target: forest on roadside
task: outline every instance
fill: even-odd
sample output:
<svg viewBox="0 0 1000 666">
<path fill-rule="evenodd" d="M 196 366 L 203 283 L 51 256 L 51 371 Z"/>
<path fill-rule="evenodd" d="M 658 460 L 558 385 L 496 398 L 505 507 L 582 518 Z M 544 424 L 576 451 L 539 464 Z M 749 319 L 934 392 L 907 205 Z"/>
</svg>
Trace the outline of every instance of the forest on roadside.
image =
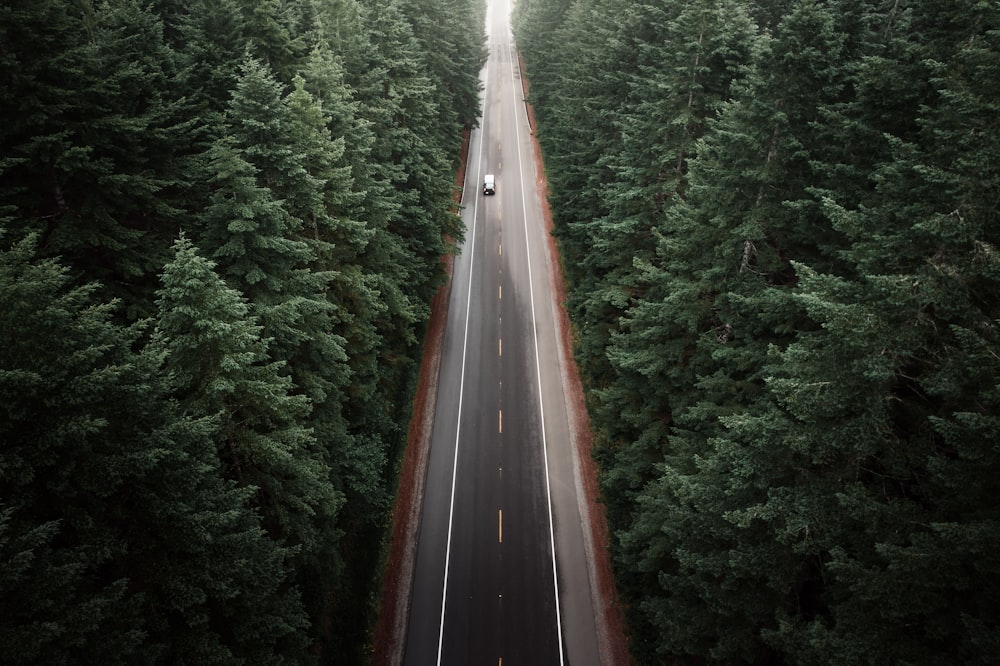
<svg viewBox="0 0 1000 666">
<path fill-rule="evenodd" d="M 464 234 L 452 200 L 462 137 L 478 116 L 479 71 L 485 61 L 484 4 L 478 0 L 5 0 L 0 6 L 0 657 L 3 664 L 233 664 L 364 663 L 379 571 L 430 300 L 446 277 L 441 260 Z"/>
<path fill-rule="evenodd" d="M 518 0 L 514 30 L 526 64 L 551 193 L 554 224 L 570 288 L 568 301 L 593 429 L 618 585 L 629 619 L 633 657 L 641 664 L 988 664 L 1000 651 L 1000 2 L 978 0 Z"/>
</svg>

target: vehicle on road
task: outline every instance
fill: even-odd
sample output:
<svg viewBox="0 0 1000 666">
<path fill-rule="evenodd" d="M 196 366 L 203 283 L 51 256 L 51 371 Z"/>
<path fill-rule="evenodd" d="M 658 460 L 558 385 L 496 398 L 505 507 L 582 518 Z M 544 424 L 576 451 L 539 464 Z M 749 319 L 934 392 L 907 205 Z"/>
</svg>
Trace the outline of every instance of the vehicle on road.
<svg viewBox="0 0 1000 666">
<path fill-rule="evenodd" d="M 483 186 L 483 195 L 495 195 L 495 176 L 491 174 L 485 175 Z"/>
</svg>

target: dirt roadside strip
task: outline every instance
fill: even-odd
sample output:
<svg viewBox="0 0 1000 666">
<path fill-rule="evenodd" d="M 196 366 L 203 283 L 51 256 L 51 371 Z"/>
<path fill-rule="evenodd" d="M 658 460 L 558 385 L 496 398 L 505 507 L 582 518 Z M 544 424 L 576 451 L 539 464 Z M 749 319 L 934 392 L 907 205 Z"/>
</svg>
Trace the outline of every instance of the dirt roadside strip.
<svg viewBox="0 0 1000 666">
<path fill-rule="evenodd" d="M 449 279 L 439 289 L 432 302 L 405 449 L 400 468 L 396 502 L 393 511 L 391 538 L 380 598 L 379 611 L 372 637 L 372 666 L 401 665 L 403 661 L 411 589 L 417 549 L 420 520 L 436 399 L 442 347 L 452 284 L 453 256 L 441 258 Z M 456 180 L 456 205 L 460 202 L 465 181 L 469 136 L 468 130 L 463 140 L 460 166 Z"/>
<path fill-rule="evenodd" d="M 406 448 L 403 458 L 391 533 L 391 540 L 381 595 L 379 614 L 372 638 L 372 665 L 377 666 L 402 666 L 405 647 L 406 630 L 422 503 L 441 354 L 451 283 L 450 278 L 433 299 Z M 627 666 L 629 662 L 626 628 L 623 611 L 618 599 L 609 554 L 609 534 L 604 508 L 600 502 L 596 464 L 591 455 L 592 435 L 586 410 L 581 379 L 572 352 L 572 329 L 563 304 L 566 298 L 557 245 L 551 233 L 553 221 L 547 200 L 548 189 L 538 139 L 532 133 L 532 144 L 540 190 L 543 194 L 542 207 L 548 234 L 553 297 L 559 317 L 558 326 L 563 358 L 565 397 L 577 452 L 581 485 L 586 498 L 580 514 L 589 520 L 591 575 L 601 661 L 603 666 Z M 459 193 L 464 185 L 468 139 L 466 135 L 457 182 Z M 528 99 L 528 83 L 523 61 L 520 65 L 523 96 Z M 536 128 L 533 108 L 525 102 L 531 128 Z M 444 258 L 450 277 L 453 259 Z"/>
<path fill-rule="evenodd" d="M 565 396 L 573 439 L 576 446 L 582 486 L 586 497 L 585 506 L 581 506 L 581 515 L 589 519 L 590 537 L 593 547 L 590 557 L 591 571 L 598 638 L 602 664 L 606 666 L 627 666 L 630 662 L 627 633 L 623 609 L 619 602 L 610 557 L 610 536 L 603 504 L 599 501 L 598 467 L 591 454 L 593 438 L 586 409 L 582 381 L 573 355 L 572 326 L 565 308 L 566 290 L 561 268 L 562 264 L 557 244 L 553 235 L 553 219 L 548 203 L 548 188 L 540 145 L 533 131 L 537 127 L 533 108 L 528 101 L 529 83 L 523 58 L 518 54 L 523 95 L 532 133 L 532 145 L 538 179 L 539 191 L 544 194 L 541 203 L 548 235 L 553 296 L 559 317 L 557 322 L 563 356 L 564 382 L 567 392 Z"/>
</svg>

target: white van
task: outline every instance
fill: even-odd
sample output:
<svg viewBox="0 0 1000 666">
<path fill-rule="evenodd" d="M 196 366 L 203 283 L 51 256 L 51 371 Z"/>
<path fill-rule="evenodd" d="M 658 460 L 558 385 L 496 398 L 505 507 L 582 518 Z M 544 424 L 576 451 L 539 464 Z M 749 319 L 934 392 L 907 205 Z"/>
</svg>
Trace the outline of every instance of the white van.
<svg viewBox="0 0 1000 666">
<path fill-rule="evenodd" d="M 483 195 L 495 195 L 495 176 L 492 174 L 487 174 L 484 179 L 483 188 Z"/>
</svg>

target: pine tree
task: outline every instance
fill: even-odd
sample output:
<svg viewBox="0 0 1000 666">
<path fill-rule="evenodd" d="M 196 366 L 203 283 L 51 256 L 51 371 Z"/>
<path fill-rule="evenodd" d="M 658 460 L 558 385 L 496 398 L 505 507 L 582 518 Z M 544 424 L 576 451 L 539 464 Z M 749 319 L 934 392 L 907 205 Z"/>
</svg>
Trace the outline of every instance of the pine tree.
<svg viewBox="0 0 1000 666">
<path fill-rule="evenodd" d="M 94 499 L 75 489 L 72 464 L 54 482 L 70 489 L 47 495 L 36 476 L 22 497 L 51 496 L 69 518 L 4 489 L 0 496 L 0 552 L 14 564 L 0 578 L 19 615 L 0 622 L 0 650 L 25 662 L 73 660 L 100 662 L 278 663 L 308 661 L 307 649 L 339 656 L 360 655 L 367 600 L 393 485 L 394 460 L 402 445 L 429 298 L 445 278 L 440 259 L 463 233 L 451 199 L 461 129 L 476 113 L 483 17 L 482 3 L 384 4 L 362 8 L 352 0 L 249 2 L 242 0 L 109 0 L 99 3 L 12 2 L 0 8 L 0 89 L 9 122 L 0 130 L 0 215 L 17 240 L 36 232 L 38 253 L 62 258 L 61 306 L 38 311 L 42 320 L 66 308 L 93 330 L 92 341 L 66 323 L 51 356 L 38 354 L 64 385 L 45 408 L 74 422 L 67 432 L 31 431 L 51 439 L 94 431 L 86 446 L 101 451 L 86 473 L 106 462 L 115 470 Z M 113 323 L 155 314 L 158 327 L 119 328 Z M 136 414 L 133 423 L 112 412 L 124 404 Z M 169 251 L 180 227 L 192 238 Z M 111 294 L 122 297 L 120 309 L 101 305 Z M 43 401 L 41 388 L 17 399 Z M 19 323 L 5 322 L 11 335 L 24 335 Z M 157 274 L 171 281 L 157 295 Z M 12 410 L 38 411 L 12 399 Z M 68 285 L 97 282 L 77 293 Z"/>
<path fill-rule="evenodd" d="M 321 184 L 311 213 L 305 213 L 313 226 L 317 269 L 333 271 L 334 276 L 326 295 L 337 309 L 338 333 L 343 337 L 351 374 L 351 389 L 343 395 L 343 410 L 348 421 L 353 444 L 350 449 L 338 450 L 334 457 L 343 467 L 342 475 L 347 489 L 359 507 L 369 503 L 379 506 L 383 494 L 382 479 L 385 472 L 390 444 L 385 420 L 392 409 L 379 392 L 378 346 L 382 343 L 376 326 L 377 319 L 385 309 L 376 290 L 376 276 L 369 273 L 362 258 L 376 234 L 368 226 L 346 217 L 357 209 L 360 197 L 354 192 L 350 166 L 344 163 L 344 139 L 333 140 L 328 129 L 327 116 L 318 102 L 304 89 L 305 81 L 298 77 L 295 90 L 287 99 L 293 122 L 303 134 L 295 144 L 305 157 L 310 171 L 319 177 Z"/>
<path fill-rule="evenodd" d="M 898 663 L 983 662 L 996 644 L 994 589 L 988 583 L 973 591 L 970 580 L 993 580 L 998 562 L 983 540 L 997 519 L 987 498 L 994 488 L 993 350 L 994 276 L 989 220 L 995 177 L 990 156 L 994 147 L 981 130 L 994 96 L 984 87 L 995 67 L 995 48 L 984 36 L 997 17 L 978 8 L 927 5 L 912 14 L 857 1 L 828 6 L 808 1 L 796 3 L 782 18 L 739 95 L 699 144 L 685 197 L 666 208 L 653 257 L 636 261 L 644 292 L 628 312 L 607 354 L 616 376 L 597 399 L 615 399 L 623 418 L 602 428 L 621 437 L 600 451 L 612 516 L 623 522 L 617 556 L 627 594 L 635 597 L 638 654 L 690 655 L 724 661 L 784 660 L 790 663 Z"/>
<path fill-rule="evenodd" d="M 670 8 L 639 5 L 621 21 L 620 34 L 632 36 L 639 55 L 633 71 L 625 73 L 631 90 L 616 121 L 623 141 L 619 152 L 606 155 L 602 161 L 615 175 L 600 194 L 609 212 L 602 218 L 577 224 L 588 235 L 587 249 L 579 261 L 590 279 L 576 299 L 583 321 L 607 321 L 608 326 L 598 327 L 581 337 L 580 352 L 594 377 L 615 376 L 614 384 L 624 383 L 624 378 L 615 367 L 611 346 L 618 333 L 619 322 L 634 302 L 641 301 L 646 287 L 645 267 L 651 263 L 666 212 L 686 195 L 688 158 L 694 156 L 696 144 L 729 96 L 729 90 L 752 52 L 754 26 L 737 4 L 688 3 Z M 625 415 L 658 389 L 636 377 L 623 396 L 618 387 L 609 385 L 595 404 L 596 416 L 608 437 L 614 440 L 630 431 Z"/>
<path fill-rule="evenodd" d="M 177 54 L 179 74 L 185 91 L 196 111 L 199 123 L 217 131 L 221 118 L 247 48 L 247 39 L 242 15 L 234 0 L 194 0 L 185 4 L 186 8 L 176 19 L 177 43 L 174 48 Z M 209 135 L 210 140 L 219 136 Z"/>
<path fill-rule="evenodd" d="M 568 43 L 551 38 L 562 28 L 572 4 L 571 0 L 521 0 L 513 6 L 511 19 L 520 54 L 525 60 L 531 75 L 532 90 L 531 97 L 536 107 L 536 112 L 542 113 L 548 108 L 550 100 L 555 100 L 546 92 L 559 76 L 558 71 L 567 64 L 562 57 L 561 49 Z"/>
<path fill-rule="evenodd" d="M 440 119 L 438 123 L 445 133 L 442 138 L 455 137 L 463 127 L 473 127 L 479 114 L 479 73 L 486 61 L 485 38 L 483 27 L 485 23 L 485 3 L 456 0 L 433 0 L 429 2 L 416 2 L 405 0 L 399 4 L 402 14 L 408 19 L 425 60 L 427 71 L 435 82 L 440 99 L 437 103 Z"/>
<path fill-rule="evenodd" d="M 36 260 L 37 238 L 31 237 L 0 252 L 0 303 L 6 312 L 0 324 L 4 341 L 0 365 L 4 415 L 0 421 L 3 518 L 2 546 L 5 564 L 2 584 L 5 601 L 0 622 L 0 645 L 10 663 L 40 663 L 53 658 L 106 658 L 110 664 L 151 656 L 128 616 L 140 612 L 141 600 L 127 594 L 127 580 L 109 575 L 90 580 L 94 573 L 111 559 L 108 547 L 119 541 L 101 516 L 106 496 L 122 480 L 96 474 L 102 464 L 149 466 L 148 450 L 131 454 L 115 450 L 117 442 L 106 445 L 109 413 L 107 399 L 124 398 L 128 390 L 114 392 L 115 375 L 128 373 L 127 360 L 119 356 L 128 336 L 108 322 L 110 308 L 90 308 L 88 298 L 93 289 L 68 291 L 66 271 L 53 262 Z M 80 500 L 99 489 L 104 491 L 88 503 Z"/>
<path fill-rule="evenodd" d="M 643 268 L 651 280 L 646 297 L 633 309 L 610 355 L 626 377 L 643 389 L 646 379 L 667 381 L 652 391 L 659 401 L 642 403 L 632 413 L 658 416 L 638 438 L 645 450 L 632 443 L 616 453 L 609 480 L 625 498 L 634 497 L 638 508 L 621 534 L 623 567 L 645 572 L 631 582 L 643 599 L 646 623 L 670 626 L 649 647 L 666 654 L 710 655 L 713 659 L 748 661 L 770 658 L 775 648 L 760 638 L 763 630 L 777 626 L 775 610 L 795 606 L 798 612 L 815 613 L 820 608 L 811 596 L 818 575 L 815 542 L 836 531 L 815 526 L 829 507 L 823 496 L 834 483 L 825 478 L 824 456 L 804 443 L 804 433 L 789 421 L 785 405 L 771 395 L 774 354 L 820 327 L 807 316 L 805 305 L 790 295 L 798 280 L 790 257 L 825 267 L 836 265 L 836 253 L 846 242 L 824 217 L 810 188 L 817 182 L 817 166 L 833 159 L 822 120 L 824 112 L 840 103 L 851 71 L 830 54 L 852 55 L 832 9 L 806 1 L 786 15 L 733 101 L 697 149 L 686 199 L 669 209 L 659 230 L 657 257 Z M 642 460 L 653 462 L 658 478 L 643 489 Z M 669 617 L 685 617 L 683 627 Z M 647 592 L 654 580 L 659 592 Z M 857 401 L 872 394 L 858 391 Z"/>
<path fill-rule="evenodd" d="M 309 247 L 304 241 L 287 238 L 295 224 L 280 201 L 275 200 L 270 190 L 257 184 L 257 169 L 243 157 L 231 138 L 225 138 L 214 143 L 204 156 L 203 168 L 213 191 L 210 202 L 200 221 L 200 244 L 237 288 L 253 302 L 266 303 L 267 297 L 281 291 L 282 280 L 310 259 Z"/>
<path fill-rule="evenodd" d="M 247 297 L 251 311 L 263 327 L 263 336 L 270 339 L 268 358 L 281 363 L 292 383 L 291 393 L 307 397 L 310 411 L 301 415 L 298 423 L 311 431 L 310 441 L 302 443 L 303 464 L 322 464 L 325 482 L 338 494 L 348 492 L 348 478 L 358 463 L 344 405 L 352 381 L 342 331 L 351 316 L 329 297 L 337 275 L 321 257 L 330 243 L 315 238 L 316 226 L 309 230 L 301 215 L 312 216 L 316 225 L 331 223 L 330 211 L 325 210 L 327 181 L 308 172 L 308 155 L 299 154 L 303 118 L 295 119 L 276 82 L 264 66 L 249 60 L 229 108 L 230 137 L 216 143 L 207 154 L 208 180 L 215 190 L 211 205 L 203 212 L 200 245 L 217 262 L 222 276 Z M 311 580 L 307 602 L 312 621 L 318 624 L 327 612 L 337 580 L 335 569 L 341 557 L 337 552 L 342 526 L 336 517 L 337 505 L 323 501 L 312 519 L 310 548 L 304 549 L 297 564 L 300 580 Z M 374 462 L 381 470 L 381 457 Z M 322 175 L 337 176 L 336 170 Z M 359 456 L 364 465 L 371 462 Z"/>
<path fill-rule="evenodd" d="M 318 521 L 334 523 L 341 500 L 330 485 L 328 466 L 314 451 L 313 433 L 303 426 L 311 407 L 305 395 L 292 395 L 293 386 L 280 361 L 269 360 L 261 328 L 238 293 L 225 285 L 209 261 L 199 256 L 190 241 L 182 238 L 175 245 L 176 257 L 165 269 L 157 303 L 159 313 L 153 344 L 163 348 L 167 370 L 181 405 L 189 414 L 217 418 L 216 449 L 228 477 L 256 490 L 265 522 L 279 543 L 311 553 L 321 549 Z"/>
<path fill-rule="evenodd" d="M 158 368 L 162 356 L 150 351 L 134 352 L 141 329 L 120 327 L 112 321 L 114 306 L 93 304 L 94 287 L 70 288 L 68 271 L 52 260 L 36 259 L 37 239 L 31 236 L 0 253 L 0 304 L 9 315 L 0 321 L 5 344 L 0 354 L 3 400 L 0 494 L 4 503 L 0 542 L 7 566 L 0 581 L 6 599 L 0 619 L 0 636 L 6 661 L 12 663 L 95 662 L 117 664 L 141 662 L 228 663 L 241 658 L 258 663 L 293 663 L 280 654 L 303 654 L 304 619 L 296 591 L 285 583 L 287 552 L 265 539 L 256 516 L 248 507 L 248 492 L 222 481 L 204 418 L 183 415 L 172 401 Z"/>
<path fill-rule="evenodd" d="M 532 80 L 532 98 L 540 101 L 536 109 L 540 126 L 538 133 L 546 157 L 555 234 L 566 262 L 571 291 L 568 304 L 571 316 L 583 318 L 580 296 L 595 286 L 582 266 L 590 243 L 587 225 L 590 221 L 604 218 L 608 211 L 601 197 L 602 188 L 615 177 L 602 158 L 620 151 L 620 133 L 615 124 L 628 93 L 628 77 L 635 72 L 637 53 L 630 35 L 619 34 L 611 17 L 623 14 L 621 5 L 613 0 L 604 2 L 572 4 L 551 43 L 565 45 L 541 56 L 561 65 L 558 75 Z M 587 363 L 596 356 L 589 349 L 580 353 L 584 373 L 594 381 L 603 381 Z M 530 64 L 533 56 L 529 50 L 526 56 Z"/>
<path fill-rule="evenodd" d="M 246 37 L 251 47 L 251 52 L 262 61 L 284 81 L 290 80 L 301 58 L 303 36 L 294 24 L 294 8 L 308 3 L 284 3 L 279 0 L 235 0 L 241 14 Z"/>
<path fill-rule="evenodd" d="M 997 524 L 990 496 L 995 490 L 995 336 L 989 323 L 996 319 L 995 273 L 989 253 L 996 242 L 992 229 L 996 172 L 990 165 L 997 146 L 981 128 L 993 114 L 995 95 L 988 82 L 997 68 L 997 44 L 987 36 L 1000 17 L 992 8 L 931 3 L 904 17 L 888 15 L 888 49 L 860 75 L 858 103 L 849 110 L 883 138 L 872 177 L 876 187 L 858 200 L 839 191 L 826 201 L 831 221 L 850 238 L 850 275 L 861 275 L 850 290 L 823 288 L 835 280 L 827 275 L 809 276 L 808 302 L 833 340 L 816 341 L 824 350 L 844 340 L 862 352 L 850 377 L 855 384 L 879 380 L 881 387 L 868 404 L 884 406 L 881 420 L 857 441 L 856 482 L 843 494 L 843 511 L 860 524 L 832 547 L 826 580 L 830 593 L 830 619 L 786 618 L 775 640 L 800 652 L 802 662 L 819 663 L 831 650 L 848 655 L 856 663 L 874 660 L 931 664 L 955 658 L 965 663 L 988 663 L 998 642 L 995 579 L 999 561 L 983 539 Z M 883 88 L 892 76 L 911 81 L 886 103 Z"/>
<path fill-rule="evenodd" d="M 359 114 L 372 124 L 375 140 L 372 147 L 372 157 L 382 168 L 381 178 L 392 187 L 390 194 L 397 206 L 388 221 L 389 241 L 402 246 L 393 280 L 404 289 L 410 312 L 403 314 L 422 326 L 428 315 L 427 304 L 445 276 L 440 258 L 451 251 L 463 234 L 460 220 L 453 210 L 452 191 L 454 159 L 461 138 L 456 135 L 453 140 L 454 152 L 446 151 L 446 129 L 437 123 L 439 116 L 437 82 L 430 77 L 411 27 L 403 18 L 395 0 L 380 0 L 362 8 L 362 24 L 371 41 L 372 49 L 360 55 L 363 59 L 352 66 L 358 79 L 353 83 L 366 100 Z"/>
<path fill-rule="evenodd" d="M 184 178 L 177 157 L 182 116 L 175 94 L 173 53 L 163 44 L 162 26 L 156 17 L 130 0 L 117 0 L 74 14 L 63 2 L 17 3 L 4 9 L 0 19 L 4 32 L 5 54 L 2 95 L 8 122 L 0 134 L 0 146 L 6 158 L 4 200 L 18 208 L 17 228 L 41 232 L 41 246 L 52 255 L 63 255 L 89 279 L 100 280 L 111 294 L 130 296 L 130 306 L 140 311 L 149 306 L 140 299 L 163 256 L 156 238 L 177 214 L 171 189 Z"/>
<path fill-rule="evenodd" d="M 379 162 L 373 155 L 376 141 L 374 125 L 366 116 L 360 94 L 348 84 L 348 75 L 344 62 L 321 43 L 313 52 L 304 76 L 306 87 L 323 107 L 332 136 L 345 139 L 343 161 L 350 169 L 353 196 L 346 203 L 345 217 L 364 223 L 364 237 L 359 239 L 359 261 L 365 276 L 365 282 L 378 306 L 374 314 L 384 356 L 380 360 L 381 373 L 388 377 L 397 357 L 413 344 L 419 323 L 404 289 L 406 285 L 399 270 L 407 261 L 402 243 L 389 229 L 390 220 L 399 215 L 400 203 L 390 179 L 394 167 Z M 370 47 L 359 46 L 358 54 L 370 52 Z M 386 378 L 386 384 L 399 385 L 392 378 Z M 361 31 L 360 24 L 352 26 Z"/>
<path fill-rule="evenodd" d="M 320 111 L 303 87 L 284 100 L 278 84 L 262 65 L 250 60 L 235 92 L 230 111 L 234 143 L 240 155 L 254 165 L 252 190 L 281 198 L 281 203 L 275 202 L 274 212 L 281 218 L 268 223 L 273 243 L 279 243 L 283 257 L 278 261 L 270 259 L 260 268 L 267 277 L 257 285 L 246 285 L 246 292 L 263 321 L 267 335 L 276 338 L 272 357 L 285 360 L 297 389 L 309 397 L 313 406 L 309 419 L 321 448 L 335 470 L 349 458 L 352 445 L 343 411 L 345 396 L 351 379 L 343 334 L 353 315 L 339 302 L 329 300 L 340 267 L 331 262 L 333 250 L 344 251 L 348 260 L 352 251 L 363 247 L 366 239 L 341 235 L 339 249 L 332 246 L 334 225 L 341 224 L 343 231 L 354 232 L 351 223 L 334 218 L 335 209 L 351 199 L 346 171 L 327 164 L 337 155 L 338 147 L 322 130 Z M 248 260 L 256 253 L 246 253 Z"/>
</svg>

